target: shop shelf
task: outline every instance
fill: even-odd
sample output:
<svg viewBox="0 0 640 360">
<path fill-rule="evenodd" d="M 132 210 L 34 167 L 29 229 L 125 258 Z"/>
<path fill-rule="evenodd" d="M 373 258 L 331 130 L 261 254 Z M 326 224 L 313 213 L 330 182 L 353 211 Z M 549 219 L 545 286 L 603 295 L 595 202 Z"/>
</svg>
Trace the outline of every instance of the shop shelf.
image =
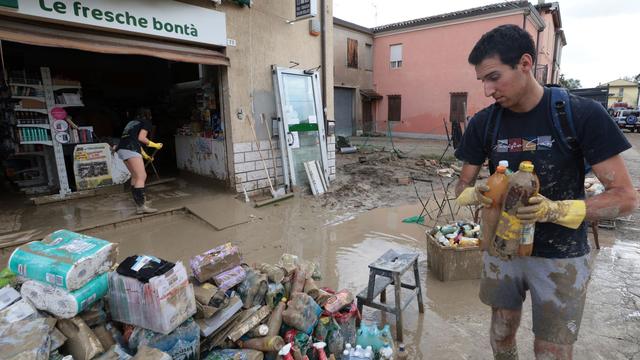
<svg viewBox="0 0 640 360">
<path fill-rule="evenodd" d="M 8 85 L 13 86 L 28 87 L 32 88 L 41 89 L 42 87 L 42 85 L 40 84 L 36 84 L 18 83 L 11 83 Z"/>
<path fill-rule="evenodd" d="M 30 96 L 25 96 L 13 95 L 12 98 L 19 99 L 27 99 L 40 101 L 44 102 L 46 101 L 44 97 Z"/>
<path fill-rule="evenodd" d="M 80 104 L 56 104 L 53 106 L 58 107 L 66 108 L 69 107 L 84 107 L 84 104 L 82 103 L 78 103 Z"/>
<path fill-rule="evenodd" d="M 18 152 L 13 154 L 12 156 L 44 156 L 46 152 L 42 151 L 34 151 L 32 152 Z"/>
<path fill-rule="evenodd" d="M 33 128 L 37 128 L 50 129 L 50 125 L 48 124 L 18 124 L 17 127 L 25 128 L 29 128 L 29 127 Z"/>
<path fill-rule="evenodd" d="M 82 89 L 82 86 L 78 85 L 52 85 L 53 91 L 58 91 L 64 89 Z"/>
<path fill-rule="evenodd" d="M 53 145 L 52 141 L 23 141 L 19 143 L 22 144 L 26 145 L 31 144 L 39 144 L 51 146 Z"/>
<path fill-rule="evenodd" d="M 16 107 L 15 106 L 14 111 L 28 111 L 35 112 L 43 114 L 48 114 L 48 113 L 47 109 L 31 108 L 26 108 Z"/>
</svg>

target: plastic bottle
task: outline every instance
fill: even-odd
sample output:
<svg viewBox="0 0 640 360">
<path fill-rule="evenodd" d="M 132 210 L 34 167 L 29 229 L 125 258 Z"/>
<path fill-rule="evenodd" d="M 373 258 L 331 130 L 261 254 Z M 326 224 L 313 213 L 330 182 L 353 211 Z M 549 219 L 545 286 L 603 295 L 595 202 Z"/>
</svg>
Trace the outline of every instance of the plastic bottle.
<svg viewBox="0 0 640 360">
<path fill-rule="evenodd" d="M 341 360 L 350 360 L 350 351 L 346 349 L 345 349 L 342 354 Z"/>
<path fill-rule="evenodd" d="M 483 194 L 493 201 L 492 205 L 483 207 L 481 211 L 482 227 L 482 235 L 480 241 L 480 246 L 481 250 L 487 250 L 495 238 L 496 230 L 500 217 L 505 196 L 507 192 L 509 184 L 509 179 L 506 173 L 506 167 L 501 165 L 497 167 L 496 172 L 489 177 L 487 181 L 487 185 L 490 190 Z"/>
<path fill-rule="evenodd" d="M 318 343 L 313 343 L 313 345 L 316 355 L 316 359 L 319 360 L 327 360 L 327 358 L 326 354 L 324 350 L 327 344 L 324 342 L 316 342 Z"/>
<path fill-rule="evenodd" d="M 498 166 L 504 166 L 506 169 L 506 174 L 509 175 L 513 174 L 513 170 L 512 172 L 509 168 L 509 162 L 506 160 L 500 160 L 498 164 Z"/>
<path fill-rule="evenodd" d="M 287 298 L 283 297 L 278 304 L 274 309 L 271 315 L 267 324 L 268 330 L 267 336 L 275 336 L 279 334 L 282 323 L 282 314 L 286 307 Z"/>
<path fill-rule="evenodd" d="M 408 359 L 408 355 L 404 344 L 400 344 L 398 350 L 398 351 L 395 357 L 395 360 L 404 360 Z"/>
<path fill-rule="evenodd" d="M 373 350 L 371 346 L 367 346 L 364 352 L 364 358 L 367 359 L 373 359 Z"/>
<path fill-rule="evenodd" d="M 244 348 L 256 350 L 264 352 L 277 352 L 285 346 L 284 340 L 279 336 L 266 336 L 268 337 L 255 338 L 244 341 L 239 342 L 240 348 Z"/>
<path fill-rule="evenodd" d="M 520 163 L 519 170 L 509 177 L 509 185 L 503 206 L 503 211 L 514 217 L 519 207 L 523 206 L 527 206 L 530 198 L 538 193 L 539 187 L 539 181 L 537 177 L 534 173 L 534 165 L 529 161 L 524 161 Z M 519 227 L 519 228 L 511 226 L 512 224 L 507 223 L 505 224 L 499 224 L 497 232 L 502 240 L 500 246 L 501 256 L 509 255 L 510 256 L 521 254 L 530 254 L 533 246 L 534 224 Z M 522 252 L 520 249 L 522 242 Z"/>
<path fill-rule="evenodd" d="M 531 223 L 529 224 L 524 224 L 522 230 L 522 234 L 520 244 L 518 250 L 518 256 L 531 256 L 533 250 L 534 240 L 535 227 L 535 223 Z M 525 165 L 523 169 L 523 166 L 521 162 L 520 170 L 528 174 L 531 182 L 531 187 L 533 187 L 534 191 L 531 196 L 527 196 L 524 202 L 528 205 L 530 197 L 538 194 L 539 190 L 539 181 L 538 177 L 534 174 L 534 165 L 530 163 Z"/>
<path fill-rule="evenodd" d="M 380 359 L 383 360 L 388 360 L 392 359 L 393 354 L 393 350 L 389 343 L 385 343 L 383 347 L 380 351 Z"/>
</svg>

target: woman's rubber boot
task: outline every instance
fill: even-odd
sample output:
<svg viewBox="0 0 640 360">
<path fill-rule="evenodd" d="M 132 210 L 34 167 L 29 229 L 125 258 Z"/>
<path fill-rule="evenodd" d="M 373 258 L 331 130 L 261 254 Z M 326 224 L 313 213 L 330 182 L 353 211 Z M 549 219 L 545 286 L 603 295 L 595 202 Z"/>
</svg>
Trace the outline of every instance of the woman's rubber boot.
<svg viewBox="0 0 640 360">
<path fill-rule="evenodd" d="M 151 208 L 146 206 L 145 201 L 145 188 L 133 188 L 132 191 L 133 198 L 136 204 L 136 214 L 148 214 L 157 212 L 157 209 Z"/>
</svg>

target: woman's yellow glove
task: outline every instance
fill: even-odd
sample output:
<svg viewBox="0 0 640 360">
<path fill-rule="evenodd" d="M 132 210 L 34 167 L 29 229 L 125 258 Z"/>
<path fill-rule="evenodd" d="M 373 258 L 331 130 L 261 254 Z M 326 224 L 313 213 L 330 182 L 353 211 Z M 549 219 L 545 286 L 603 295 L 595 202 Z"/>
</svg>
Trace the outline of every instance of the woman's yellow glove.
<svg viewBox="0 0 640 360">
<path fill-rule="evenodd" d="M 140 148 L 142 149 L 140 149 L 141 153 L 142 156 L 145 161 L 152 161 L 154 160 L 153 157 L 149 156 L 144 150 L 144 149 Z"/>
<path fill-rule="evenodd" d="M 577 229 L 583 221 L 586 215 L 586 203 L 582 200 L 571 200 L 553 201 L 541 195 L 537 195 L 529 199 L 529 206 L 521 207 L 517 210 L 516 215 L 518 219 L 524 222 L 549 222 L 564 226 L 573 229 Z"/>
<path fill-rule="evenodd" d="M 151 148 L 158 149 L 158 150 L 162 148 L 163 146 L 163 144 L 161 143 L 156 143 L 150 140 L 149 139 L 147 146 Z"/>
</svg>

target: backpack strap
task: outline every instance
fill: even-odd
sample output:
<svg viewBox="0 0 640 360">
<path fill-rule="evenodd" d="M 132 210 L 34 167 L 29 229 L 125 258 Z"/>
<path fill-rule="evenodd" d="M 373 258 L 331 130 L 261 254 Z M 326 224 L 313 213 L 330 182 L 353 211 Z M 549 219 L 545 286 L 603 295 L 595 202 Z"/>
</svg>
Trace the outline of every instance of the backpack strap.
<svg viewBox="0 0 640 360">
<path fill-rule="evenodd" d="M 581 158 L 584 163 L 584 174 L 591 172 L 591 167 L 582 154 L 579 143 L 573 120 L 569 91 L 563 88 L 553 87 L 551 89 L 551 110 L 554 126 L 559 134 L 560 143 L 563 149 L 568 150 L 576 156 Z"/>
<path fill-rule="evenodd" d="M 491 106 L 490 110 L 486 126 L 485 125 L 484 144 L 483 149 L 489 160 L 489 170 L 492 175 L 497 165 L 493 163 L 491 154 L 496 141 L 501 119 L 503 112 L 503 108 L 499 104 L 495 103 Z"/>
<path fill-rule="evenodd" d="M 555 87 L 551 87 L 551 113 L 554 127 L 558 133 L 558 138 L 563 149 L 573 152 L 579 151 L 579 145 L 573 121 L 570 97 L 568 92 L 566 89 Z"/>
</svg>

